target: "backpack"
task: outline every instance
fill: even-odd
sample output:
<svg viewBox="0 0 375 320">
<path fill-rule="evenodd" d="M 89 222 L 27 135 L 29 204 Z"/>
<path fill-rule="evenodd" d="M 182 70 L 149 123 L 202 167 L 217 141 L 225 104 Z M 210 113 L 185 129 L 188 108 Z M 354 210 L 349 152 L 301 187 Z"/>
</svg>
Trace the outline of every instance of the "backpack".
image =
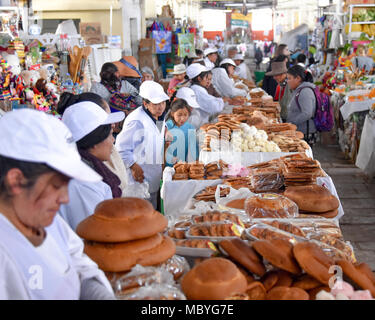
<svg viewBox="0 0 375 320">
<path fill-rule="evenodd" d="M 313 120 L 317 130 L 321 132 L 328 131 L 332 130 L 334 123 L 334 114 L 332 106 L 331 107 L 329 96 L 321 91 L 317 85 L 315 88 L 316 89 L 310 88 L 314 93 L 316 100 L 316 111 Z M 299 109 L 301 110 L 300 103 L 299 105 L 298 97 L 300 93 L 304 88 L 301 88 L 296 95 L 296 102 Z"/>
</svg>

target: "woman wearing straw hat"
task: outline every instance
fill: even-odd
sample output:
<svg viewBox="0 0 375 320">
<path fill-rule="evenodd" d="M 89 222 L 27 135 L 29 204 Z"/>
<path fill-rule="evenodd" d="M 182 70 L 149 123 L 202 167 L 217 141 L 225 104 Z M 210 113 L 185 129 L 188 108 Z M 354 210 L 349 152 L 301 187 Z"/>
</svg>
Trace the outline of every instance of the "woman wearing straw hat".
<svg viewBox="0 0 375 320">
<path fill-rule="evenodd" d="M 143 99 L 143 105 L 130 114 L 126 119 L 122 130 L 118 136 L 115 145 L 121 156 L 125 164 L 126 168 L 130 168 L 132 175 L 129 179 L 143 184 L 145 179 L 149 184 L 150 200 L 154 207 L 157 207 L 158 194 L 160 187 L 160 180 L 162 176 L 162 172 L 164 140 L 166 130 L 165 117 L 166 102 L 169 98 L 164 91 L 161 85 L 153 81 L 144 81 L 140 88 L 140 94 Z"/>
<path fill-rule="evenodd" d="M 252 77 L 249 69 L 244 61 L 244 58 L 242 54 L 236 54 L 233 59 L 234 63 L 235 61 L 236 66 L 234 74 L 235 75 L 239 77 L 253 82 L 253 78 Z"/>
<path fill-rule="evenodd" d="M 186 68 L 185 64 L 179 64 L 174 66 L 174 72 L 172 73 L 174 76 L 171 80 L 168 87 L 168 95 L 171 97 L 176 90 L 179 84 L 180 84 L 185 80 L 186 72 Z"/>
<path fill-rule="evenodd" d="M 115 299 L 111 286 L 104 274 L 92 260 L 83 252 L 84 246 L 83 242 L 72 230 L 60 216 L 56 214 L 60 206 L 69 202 L 68 185 L 70 179 L 77 179 L 90 183 L 100 182 L 101 177 L 81 159 L 69 130 L 61 121 L 43 112 L 27 109 L 7 112 L 0 120 L 0 240 L 0 299 L 17 300 L 33 299 L 38 300 Z M 17 127 L 17 135 L 13 132 Z"/>
<path fill-rule="evenodd" d="M 235 83 L 231 77 L 233 76 L 236 65 L 232 59 L 225 58 L 227 59 L 222 60 L 219 68 L 212 69 L 212 82 L 214 87 L 217 91 L 222 97 L 226 97 L 233 98 L 237 96 L 246 96 L 248 91 L 240 89 L 235 87 Z"/>
</svg>

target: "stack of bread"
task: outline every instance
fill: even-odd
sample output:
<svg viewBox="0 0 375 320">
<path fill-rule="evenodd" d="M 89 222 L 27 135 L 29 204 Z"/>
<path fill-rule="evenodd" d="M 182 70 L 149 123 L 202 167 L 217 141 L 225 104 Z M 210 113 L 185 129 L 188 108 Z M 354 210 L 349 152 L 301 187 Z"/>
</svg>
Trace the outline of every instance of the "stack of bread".
<svg viewBox="0 0 375 320">
<path fill-rule="evenodd" d="M 249 175 L 251 183 L 251 191 L 255 193 L 277 191 L 283 187 L 284 183 L 282 172 L 280 166 L 278 162 L 270 162 L 266 163 L 256 164 L 248 167 L 249 169 Z"/>
<path fill-rule="evenodd" d="M 135 265 L 150 266 L 162 263 L 172 257 L 175 253 L 175 244 L 170 238 L 160 234 L 167 226 L 167 219 L 153 208 L 150 202 L 137 198 L 115 198 L 117 199 L 106 200 L 98 204 L 93 215 L 89 216 L 78 225 L 76 231 L 79 236 L 84 239 L 85 246 L 84 251 L 91 259 L 97 263 L 100 269 L 107 272 L 123 272 L 132 269 Z"/>
<path fill-rule="evenodd" d="M 251 90 L 250 91 L 250 95 L 251 99 L 257 98 L 261 98 L 266 94 L 264 90 L 260 88 L 255 88 Z"/>
<path fill-rule="evenodd" d="M 237 190 L 241 188 L 246 188 L 250 189 L 250 181 L 248 177 L 235 177 L 231 178 L 227 178 L 223 180 L 223 183 Z"/>
<path fill-rule="evenodd" d="M 228 164 L 221 160 L 209 163 L 206 165 L 198 161 L 189 163 L 181 162 L 177 163 L 173 166 L 175 173 L 173 176 L 173 180 L 189 180 L 187 179 L 201 180 L 205 179 L 209 180 L 213 180 L 220 179 L 225 173 L 228 168 Z"/>
<path fill-rule="evenodd" d="M 209 186 L 204 189 L 196 194 L 194 197 L 195 200 L 200 201 L 204 201 L 208 202 L 211 201 L 215 201 L 215 195 L 217 187 L 218 186 Z M 227 188 L 223 188 L 221 189 L 220 190 L 220 197 L 224 197 L 229 194 L 230 190 Z"/>
<path fill-rule="evenodd" d="M 329 269 L 338 263 L 343 268 L 344 276 L 348 282 L 350 281 L 355 287 L 367 290 L 375 297 L 375 278 L 369 267 L 365 263 L 357 264 L 344 260 L 331 258 L 318 246 L 314 243 L 308 242 L 293 244 L 286 240 L 279 239 L 260 241 L 256 241 L 251 244 L 239 239 L 224 240 L 219 243 L 220 250 L 224 256 L 205 260 L 197 265 L 184 276 L 181 283 L 182 289 L 188 299 L 200 299 L 204 300 L 219 299 L 260 300 L 315 300 L 316 295 L 323 290 L 330 292 L 329 283 L 332 276 Z"/>
<path fill-rule="evenodd" d="M 286 135 L 282 134 L 268 134 L 268 136 L 269 140 L 274 142 L 278 145 L 282 152 L 304 152 L 310 148 L 306 141 L 300 139 L 304 138 L 302 133 L 302 138 L 300 138 L 300 134 L 296 130 L 291 132 L 295 135 L 290 134 Z M 287 131 L 282 132 L 285 133 L 289 131 Z"/>
<path fill-rule="evenodd" d="M 339 201 L 336 196 L 332 195 L 328 189 L 323 186 L 312 184 L 314 185 L 298 186 L 291 186 L 287 187 L 284 193 L 285 196 L 295 202 L 298 206 L 301 213 L 306 214 L 311 214 L 321 216 L 325 218 L 333 218 L 338 215 Z"/>
</svg>

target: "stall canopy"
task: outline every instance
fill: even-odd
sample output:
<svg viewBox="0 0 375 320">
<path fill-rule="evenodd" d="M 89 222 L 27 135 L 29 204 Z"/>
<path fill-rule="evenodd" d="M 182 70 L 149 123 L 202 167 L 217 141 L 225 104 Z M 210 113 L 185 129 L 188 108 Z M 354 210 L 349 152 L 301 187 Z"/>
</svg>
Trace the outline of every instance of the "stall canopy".
<svg viewBox="0 0 375 320">
<path fill-rule="evenodd" d="M 289 49 L 289 50 L 294 51 L 298 49 L 307 50 L 308 48 L 308 35 L 309 29 L 307 24 L 301 24 L 301 25 L 294 29 L 284 34 L 283 35 L 280 41 L 280 43 L 287 44 Z"/>
</svg>

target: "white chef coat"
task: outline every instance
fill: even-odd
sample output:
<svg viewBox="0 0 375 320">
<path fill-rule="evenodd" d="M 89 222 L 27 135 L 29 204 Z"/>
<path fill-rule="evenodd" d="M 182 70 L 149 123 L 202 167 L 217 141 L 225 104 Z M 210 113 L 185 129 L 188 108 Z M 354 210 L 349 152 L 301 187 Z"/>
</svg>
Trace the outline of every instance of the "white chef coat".
<svg viewBox="0 0 375 320">
<path fill-rule="evenodd" d="M 235 84 L 233 80 L 234 79 L 230 79 L 225 69 L 223 68 L 216 68 L 212 70 L 213 77 L 212 75 L 212 83 L 214 87 L 219 94 L 224 97 L 228 97 L 232 98 L 238 96 L 247 96 L 247 94 L 246 90 L 235 88 Z"/>
<path fill-rule="evenodd" d="M 153 193 L 159 190 L 160 186 L 160 182 L 162 175 L 162 165 L 164 161 L 164 146 L 165 120 L 161 121 L 156 124 L 150 116 L 144 111 L 143 107 L 140 107 L 128 115 L 124 122 L 123 129 L 117 137 L 115 145 L 127 168 L 129 168 L 136 162 L 143 170 L 145 179 L 149 184 L 149 192 Z M 134 182 L 132 175 L 129 175 L 129 179 Z"/>
<path fill-rule="evenodd" d="M 112 192 L 110 186 L 102 181 L 96 182 L 84 182 L 73 179 L 69 182 L 68 188 L 69 196 L 69 202 L 60 206 L 60 208 L 58 212 L 74 231 L 78 224 L 83 220 L 94 213 L 95 208 L 97 204 L 105 200 L 113 198 Z"/>
<path fill-rule="evenodd" d="M 192 85 L 191 88 L 195 93 L 197 101 L 200 107 L 195 109 L 198 114 L 199 112 L 200 119 L 200 123 L 199 127 L 204 124 L 209 122 L 209 116 L 222 112 L 224 106 L 224 102 L 222 98 L 217 98 L 209 94 L 205 88 L 199 85 Z"/>
<path fill-rule="evenodd" d="M 0 242 L 0 299 L 19 300 L 30 299 L 45 300 L 75 300 L 80 298 L 81 284 L 84 280 L 94 278 L 102 284 L 109 292 L 113 294 L 111 286 L 104 274 L 98 267 L 83 251 L 84 246 L 82 241 L 71 229 L 58 214 L 52 224 L 46 228 L 46 237 L 43 243 L 38 247 L 34 247 L 31 243 L 4 215 L 0 213 L 0 239 L 4 240 Z"/>
<path fill-rule="evenodd" d="M 251 74 L 249 69 L 245 63 L 245 62 L 242 63 L 236 67 L 234 74 L 239 77 L 250 81 L 253 81 Z"/>
<path fill-rule="evenodd" d="M 205 59 L 204 57 L 204 62 L 206 67 L 211 70 L 215 68 L 215 64 L 213 63 L 206 57 Z"/>
</svg>

